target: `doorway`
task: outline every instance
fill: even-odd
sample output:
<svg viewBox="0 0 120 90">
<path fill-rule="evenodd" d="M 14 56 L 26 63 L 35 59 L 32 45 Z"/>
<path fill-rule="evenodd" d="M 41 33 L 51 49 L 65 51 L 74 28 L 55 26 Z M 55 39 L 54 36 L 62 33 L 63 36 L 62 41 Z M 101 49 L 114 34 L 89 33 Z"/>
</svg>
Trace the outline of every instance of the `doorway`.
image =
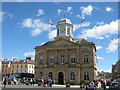
<svg viewBox="0 0 120 90">
<path fill-rule="evenodd" d="M 63 72 L 59 72 L 58 75 L 58 84 L 59 84 L 63 85 L 64 83 L 64 76 Z"/>
</svg>

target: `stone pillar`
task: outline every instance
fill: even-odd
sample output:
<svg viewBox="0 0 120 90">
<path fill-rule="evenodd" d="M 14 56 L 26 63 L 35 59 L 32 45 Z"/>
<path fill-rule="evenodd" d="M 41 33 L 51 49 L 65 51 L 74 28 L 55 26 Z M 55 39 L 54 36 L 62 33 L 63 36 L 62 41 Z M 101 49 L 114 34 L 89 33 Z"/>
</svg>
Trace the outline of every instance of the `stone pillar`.
<svg viewBox="0 0 120 90">
<path fill-rule="evenodd" d="M 65 63 L 67 63 L 68 65 L 69 61 L 68 50 L 67 48 L 66 50 L 66 54 L 65 57 L 66 55 L 65 59 Z"/>
<path fill-rule="evenodd" d="M 57 48 L 55 51 L 55 57 L 54 64 L 59 63 L 58 54 Z"/>
</svg>

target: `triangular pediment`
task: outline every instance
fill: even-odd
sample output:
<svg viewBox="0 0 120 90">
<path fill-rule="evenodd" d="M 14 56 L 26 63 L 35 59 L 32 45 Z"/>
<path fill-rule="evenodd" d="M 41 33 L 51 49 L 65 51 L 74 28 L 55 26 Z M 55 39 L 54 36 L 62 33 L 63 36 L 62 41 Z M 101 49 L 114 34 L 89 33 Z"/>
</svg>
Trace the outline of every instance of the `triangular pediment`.
<svg viewBox="0 0 120 90">
<path fill-rule="evenodd" d="M 72 46 L 79 45 L 71 41 L 61 38 L 60 39 L 53 41 L 47 43 L 42 46 Z"/>
</svg>

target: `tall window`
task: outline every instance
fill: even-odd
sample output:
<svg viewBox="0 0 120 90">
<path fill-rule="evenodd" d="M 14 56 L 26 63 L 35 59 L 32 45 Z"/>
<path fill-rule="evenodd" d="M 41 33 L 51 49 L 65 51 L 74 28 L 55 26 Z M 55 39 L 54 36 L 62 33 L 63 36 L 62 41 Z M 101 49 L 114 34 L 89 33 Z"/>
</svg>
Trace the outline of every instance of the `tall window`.
<svg viewBox="0 0 120 90">
<path fill-rule="evenodd" d="M 84 80 L 89 80 L 89 75 L 86 71 L 84 74 Z"/>
<path fill-rule="evenodd" d="M 71 64 L 75 64 L 75 55 L 71 55 L 70 58 L 70 62 Z"/>
<path fill-rule="evenodd" d="M 70 75 L 70 81 L 74 81 L 75 80 L 75 76 L 74 72 L 71 72 Z"/>
<path fill-rule="evenodd" d="M 23 67 L 21 64 L 21 69 Z"/>
<path fill-rule="evenodd" d="M 57 37 L 59 34 L 59 28 L 57 31 Z"/>
<path fill-rule="evenodd" d="M 43 63 L 43 56 L 40 56 L 40 58 L 39 63 Z"/>
<path fill-rule="evenodd" d="M 14 65 L 11 67 L 14 68 Z"/>
<path fill-rule="evenodd" d="M 27 65 L 25 65 L 25 68 L 27 68 Z"/>
<path fill-rule="evenodd" d="M 64 54 L 60 55 L 60 64 L 64 64 L 64 55 L 62 55 Z"/>
<path fill-rule="evenodd" d="M 43 75 L 43 73 L 41 71 L 38 76 L 39 79 L 41 79 Z"/>
<path fill-rule="evenodd" d="M 53 64 L 54 62 L 54 56 L 50 56 L 50 64 Z"/>
<path fill-rule="evenodd" d="M 19 68 L 19 65 L 17 65 L 17 68 Z"/>
<path fill-rule="evenodd" d="M 88 62 L 88 54 L 84 54 L 84 62 Z"/>
<path fill-rule="evenodd" d="M 51 80 L 52 78 L 52 72 L 49 72 L 48 76 Z"/>
<path fill-rule="evenodd" d="M 67 28 L 67 35 L 70 35 L 70 28 Z"/>
</svg>

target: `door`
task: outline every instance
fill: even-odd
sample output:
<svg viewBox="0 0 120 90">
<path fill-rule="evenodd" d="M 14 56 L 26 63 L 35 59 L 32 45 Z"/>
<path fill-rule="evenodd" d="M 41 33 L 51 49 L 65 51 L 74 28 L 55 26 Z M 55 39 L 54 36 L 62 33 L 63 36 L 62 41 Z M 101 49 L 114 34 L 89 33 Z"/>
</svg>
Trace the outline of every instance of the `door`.
<svg viewBox="0 0 120 90">
<path fill-rule="evenodd" d="M 59 72 L 58 75 L 58 84 L 59 84 L 63 85 L 64 83 L 64 76 L 63 72 Z"/>
</svg>

